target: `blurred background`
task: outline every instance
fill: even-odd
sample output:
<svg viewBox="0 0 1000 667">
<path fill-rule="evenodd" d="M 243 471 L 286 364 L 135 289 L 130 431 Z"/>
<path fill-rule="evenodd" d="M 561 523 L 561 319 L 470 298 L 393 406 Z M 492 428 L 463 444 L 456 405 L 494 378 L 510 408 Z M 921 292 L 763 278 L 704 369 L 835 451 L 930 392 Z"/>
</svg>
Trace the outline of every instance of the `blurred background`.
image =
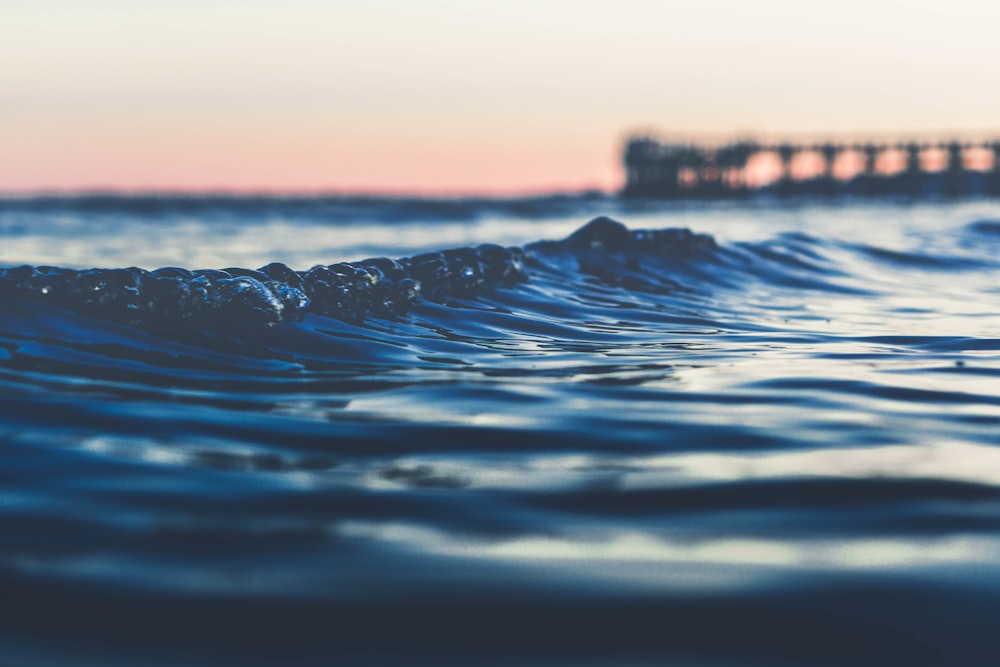
<svg viewBox="0 0 1000 667">
<path fill-rule="evenodd" d="M 4 0 L 0 11 L 0 191 L 8 193 L 91 190 L 515 195 L 555 191 L 618 190 L 622 184 L 621 149 L 627 133 L 651 128 L 696 140 L 754 134 L 835 137 L 936 133 L 948 136 L 996 131 L 1000 91 L 992 82 L 1000 54 L 1000 4 L 971 1 L 868 1 L 715 0 L 703 2 L 544 0 L 473 3 L 456 0 L 335 2 L 312 0 L 179 0 L 169 3 L 130 0 Z"/>
</svg>

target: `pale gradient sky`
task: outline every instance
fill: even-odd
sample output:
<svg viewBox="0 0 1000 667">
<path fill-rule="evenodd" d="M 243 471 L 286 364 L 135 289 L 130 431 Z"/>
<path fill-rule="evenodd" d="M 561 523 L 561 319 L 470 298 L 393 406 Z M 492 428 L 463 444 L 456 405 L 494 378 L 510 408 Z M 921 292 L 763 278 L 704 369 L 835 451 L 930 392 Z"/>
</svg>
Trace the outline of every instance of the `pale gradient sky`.
<svg viewBox="0 0 1000 667">
<path fill-rule="evenodd" d="M 618 157 L 626 130 L 649 127 L 692 135 L 852 133 L 961 131 L 990 133 L 1000 130 L 1000 36 L 1000 2 L 911 1 L 704 0 L 699 2 L 510 0 L 504 2 L 369 0 L 363 2 L 292 0 L 0 0 L 0 192 L 58 189 L 340 191 L 444 193 L 521 193 L 556 189 L 617 188 L 622 178 Z"/>
</svg>

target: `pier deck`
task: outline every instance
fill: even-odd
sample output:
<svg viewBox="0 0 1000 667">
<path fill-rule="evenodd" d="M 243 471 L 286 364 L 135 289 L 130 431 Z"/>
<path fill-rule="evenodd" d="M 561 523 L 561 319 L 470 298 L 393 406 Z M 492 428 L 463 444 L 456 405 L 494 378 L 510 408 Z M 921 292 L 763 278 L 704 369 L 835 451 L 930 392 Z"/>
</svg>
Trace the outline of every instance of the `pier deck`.
<svg viewBox="0 0 1000 667">
<path fill-rule="evenodd" d="M 712 145 L 678 141 L 663 141 L 646 135 L 627 140 L 624 151 L 625 181 L 623 196 L 668 199 L 718 199 L 746 197 L 761 194 L 780 196 L 882 196 L 933 197 L 1000 196 L 1000 140 L 970 141 L 949 140 L 925 141 L 792 143 L 743 140 Z"/>
</svg>

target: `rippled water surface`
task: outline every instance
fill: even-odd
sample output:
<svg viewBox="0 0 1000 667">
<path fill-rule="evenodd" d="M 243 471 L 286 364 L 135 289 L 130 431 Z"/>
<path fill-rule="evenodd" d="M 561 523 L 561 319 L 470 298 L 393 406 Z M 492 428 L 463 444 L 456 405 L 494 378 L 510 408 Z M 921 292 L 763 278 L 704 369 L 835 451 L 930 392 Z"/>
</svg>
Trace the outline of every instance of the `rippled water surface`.
<svg viewBox="0 0 1000 667">
<path fill-rule="evenodd" d="M 985 202 L 910 204 L 630 204 L 596 195 L 525 200 L 423 200 L 102 197 L 0 200 L 0 578 L 7 602 L 0 607 L 0 662 L 15 664 L 386 664 L 609 665 L 990 664 L 1000 603 L 1000 204 Z"/>
</svg>

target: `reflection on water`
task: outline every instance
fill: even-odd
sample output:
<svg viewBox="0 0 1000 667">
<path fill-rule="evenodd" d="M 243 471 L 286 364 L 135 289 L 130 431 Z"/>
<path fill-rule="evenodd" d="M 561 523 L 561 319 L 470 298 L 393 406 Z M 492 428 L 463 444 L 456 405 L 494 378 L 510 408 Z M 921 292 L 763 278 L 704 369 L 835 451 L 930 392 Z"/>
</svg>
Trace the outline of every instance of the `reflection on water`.
<svg viewBox="0 0 1000 667">
<path fill-rule="evenodd" d="M 863 540 L 824 539 L 776 540 L 734 538 L 693 540 L 688 537 L 672 540 L 641 533 L 612 534 L 598 541 L 588 532 L 586 541 L 537 537 L 503 541 L 473 541 L 405 525 L 359 523 L 340 526 L 336 534 L 357 538 L 366 538 L 398 549 L 458 558 L 508 561 L 522 567 L 529 563 L 535 568 L 547 565 L 553 569 L 552 577 L 568 577 L 571 572 L 593 584 L 595 577 L 610 578 L 616 585 L 626 581 L 645 591 L 661 588 L 672 591 L 705 587 L 754 585 L 760 577 L 770 584 L 777 575 L 773 569 L 798 570 L 900 570 L 932 566 L 977 564 L 995 566 L 1000 550 L 1000 540 L 979 538 L 909 539 L 879 537 Z M 675 565 L 685 565 L 686 569 L 678 571 Z M 692 572 L 699 569 L 701 574 L 693 578 Z"/>
</svg>

